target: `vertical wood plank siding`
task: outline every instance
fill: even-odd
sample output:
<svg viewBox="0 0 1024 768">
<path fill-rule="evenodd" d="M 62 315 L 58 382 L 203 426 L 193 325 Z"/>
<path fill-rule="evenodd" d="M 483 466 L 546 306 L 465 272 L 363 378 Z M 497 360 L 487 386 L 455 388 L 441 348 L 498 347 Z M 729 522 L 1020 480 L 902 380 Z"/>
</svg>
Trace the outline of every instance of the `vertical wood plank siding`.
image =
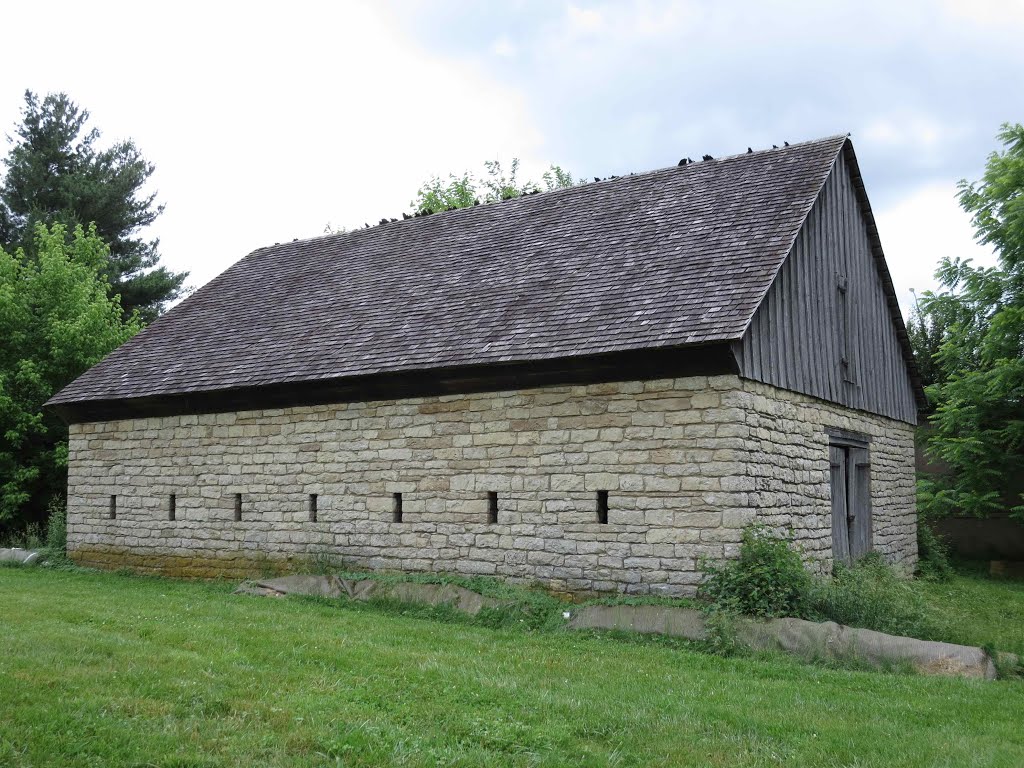
<svg viewBox="0 0 1024 768">
<path fill-rule="evenodd" d="M 917 421 L 915 394 L 891 313 L 889 301 L 873 255 L 866 222 L 859 204 L 845 152 L 840 154 L 789 255 L 735 351 L 741 376 L 910 423 Z M 845 277 L 848 283 L 850 381 L 843 380 L 843 317 L 838 284 Z"/>
</svg>

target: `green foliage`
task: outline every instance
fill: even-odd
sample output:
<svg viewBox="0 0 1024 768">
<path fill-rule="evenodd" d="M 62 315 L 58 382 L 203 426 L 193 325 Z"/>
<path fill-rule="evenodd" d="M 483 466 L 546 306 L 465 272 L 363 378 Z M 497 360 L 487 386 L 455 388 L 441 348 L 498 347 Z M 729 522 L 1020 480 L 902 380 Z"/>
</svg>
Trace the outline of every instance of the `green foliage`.
<svg viewBox="0 0 1024 768">
<path fill-rule="evenodd" d="M 10 151 L 4 162 L 8 173 L 0 185 L 0 245 L 11 251 L 21 248 L 34 257 L 36 224 L 61 224 L 69 239 L 77 227 L 95 224 L 97 233 L 109 246 L 103 271 L 109 283 L 108 296 L 119 295 L 126 319 L 137 309 L 145 322 L 154 319 L 166 302 L 179 296 L 186 273 L 173 273 L 159 266 L 158 240 L 146 241 L 139 236 L 139 231 L 153 222 L 163 210 L 152 195 L 143 191 L 154 169 L 131 140 L 117 142 L 103 150 L 97 145 L 101 135 L 96 128 L 87 128 L 89 112 L 78 107 L 65 93 L 49 94 L 41 101 L 30 91 L 26 91 L 21 123 L 15 129 Z"/>
<path fill-rule="evenodd" d="M 928 456 L 951 466 L 950 474 L 926 479 L 921 486 L 921 506 L 929 516 L 957 513 L 982 517 L 1009 508 L 1013 515 L 1024 520 L 1024 497 L 1007 492 L 1007 481 L 1024 472 L 1024 126 L 1006 124 L 999 134 L 1005 151 L 990 154 L 982 181 L 976 183 L 960 182 L 960 203 L 972 216 L 979 241 L 993 246 L 998 253 L 999 267 L 974 268 L 969 260 L 945 259 L 936 274 L 944 290 L 925 293 L 920 304 L 916 349 L 933 365 L 928 396 L 934 406 Z"/>
<path fill-rule="evenodd" d="M 934 531 L 923 514 L 919 514 L 917 532 L 918 553 L 917 576 L 930 581 L 942 582 L 949 581 L 955 573 L 951 563 L 948 544 Z"/>
<path fill-rule="evenodd" d="M 411 204 L 416 212 L 420 213 L 441 211 L 456 208 L 467 208 L 479 203 L 476 183 L 469 174 L 465 173 L 461 176 L 450 175 L 448 180 L 444 181 L 437 177 L 433 177 L 423 184 Z"/>
<path fill-rule="evenodd" d="M 579 184 L 583 180 L 576 180 L 559 166 L 552 164 L 542 176 L 542 185 L 529 180 L 521 183 L 518 178 L 520 162 L 518 158 L 514 158 L 507 173 L 498 160 L 485 161 L 485 174 L 478 178 L 468 171 L 460 175 L 450 175 L 446 181 L 434 176 L 422 185 L 411 205 L 416 213 L 430 213 L 453 209 L 472 207 L 481 203 L 491 203 L 514 198 L 543 190 L 547 191 Z"/>
<path fill-rule="evenodd" d="M 45 547 L 48 559 L 65 559 L 67 555 L 67 509 L 65 500 L 60 496 L 54 496 L 48 507 Z"/>
<path fill-rule="evenodd" d="M 0 531 L 21 528 L 32 522 L 42 522 L 46 516 L 46 503 L 55 495 L 62 495 L 66 487 L 67 430 L 58 417 L 41 407 L 53 394 L 139 330 L 137 316 L 125 320 L 117 297 L 108 298 L 106 281 L 102 276 L 109 250 L 92 227 L 87 234 L 80 226 L 69 237 L 60 223 L 48 228 L 39 223 L 34 244 L 34 259 L 19 250 L 14 256 L 0 249 L 0 335 L 5 341 L 0 347 Z"/>
<path fill-rule="evenodd" d="M 709 652 L 719 656 L 728 657 L 741 653 L 742 647 L 739 642 L 736 626 L 736 622 L 739 617 L 736 613 L 726 610 L 711 610 L 706 613 L 705 628 L 707 635 L 705 646 Z"/>
<path fill-rule="evenodd" d="M 802 618 L 833 621 L 837 623 L 897 635 L 925 638 L 936 636 L 937 627 L 925 602 L 910 580 L 899 578 L 877 553 L 870 553 L 851 567 L 837 564 L 832 579 L 815 579 L 807 593 Z"/>
<path fill-rule="evenodd" d="M 714 614 L 723 614 L 726 618 L 716 619 L 727 623 L 727 616 L 738 614 L 762 617 L 794 617 L 817 621 L 831 620 L 841 624 L 895 634 L 929 638 L 938 632 L 923 599 L 909 580 L 901 579 L 873 552 L 851 567 L 837 565 L 832 578 L 814 577 L 805 567 L 798 552 L 792 548 L 792 537 L 775 536 L 765 525 L 753 524 L 744 530 L 738 559 L 719 564 L 702 563 L 701 567 L 706 577 L 699 590 L 699 596 Z M 727 648 L 728 637 L 717 638 L 713 633 L 712 639 Z"/>
<path fill-rule="evenodd" d="M 774 536 L 766 526 L 754 524 L 744 530 L 738 559 L 713 564 L 705 561 L 701 565 L 705 578 L 699 589 L 699 597 L 719 610 L 761 617 L 800 616 L 811 579 L 798 552 L 793 549 L 791 540 Z"/>
<path fill-rule="evenodd" d="M 940 380 L 943 376 L 937 356 L 941 348 L 944 335 L 950 322 L 949 318 L 942 316 L 936 312 L 924 313 L 915 292 L 915 303 L 907 323 L 907 330 L 910 344 L 916 360 L 922 384 L 927 389 Z"/>
</svg>

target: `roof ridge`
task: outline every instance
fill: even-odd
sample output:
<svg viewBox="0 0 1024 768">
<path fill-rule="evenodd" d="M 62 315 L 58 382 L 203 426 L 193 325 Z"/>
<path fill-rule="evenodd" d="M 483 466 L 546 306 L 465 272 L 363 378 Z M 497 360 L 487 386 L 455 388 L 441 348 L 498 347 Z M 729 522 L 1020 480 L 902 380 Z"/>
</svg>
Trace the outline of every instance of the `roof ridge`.
<svg viewBox="0 0 1024 768">
<path fill-rule="evenodd" d="M 392 225 L 406 224 L 414 220 L 468 211 L 493 206 L 522 202 L 527 199 L 576 191 L 582 188 L 620 181 L 624 179 L 643 179 L 665 173 L 675 173 L 693 167 L 700 167 L 705 163 L 716 163 L 729 160 L 750 158 L 770 153 L 803 148 L 808 146 L 849 138 L 850 133 L 831 135 L 814 139 L 788 143 L 781 147 L 777 146 L 715 157 L 710 160 L 693 161 L 681 166 L 677 164 L 612 176 L 569 186 L 541 190 L 495 201 L 481 201 L 479 205 L 464 206 L 435 211 L 429 214 L 417 214 L 407 215 L 404 211 L 401 218 L 339 232 L 325 233 L 304 238 L 295 238 L 290 241 L 257 248 L 257 251 L 271 248 L 343 237 L 376 230 Z"/>
</svg>

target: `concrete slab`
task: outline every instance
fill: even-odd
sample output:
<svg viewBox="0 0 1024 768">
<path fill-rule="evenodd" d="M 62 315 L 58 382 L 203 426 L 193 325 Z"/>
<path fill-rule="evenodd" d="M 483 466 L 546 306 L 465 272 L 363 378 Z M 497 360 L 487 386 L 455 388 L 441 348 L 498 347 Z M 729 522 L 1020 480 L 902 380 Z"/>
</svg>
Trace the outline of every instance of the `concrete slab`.
<svg viewBox="0 0 1024 768">
<path fill-rule="evenodd" d="M 27 565 L 35 562 L 40 558 L 39 551 L 21 548 L 0 548 L 0 561 L 13 562 Z"/>
<path fill-rule="evenodd" d="M 696 610 L 678 607 L 663 606 L 591 605 L 576 610 L 570 619 L 568 626 L 572 629 L 598 629 L 628 631 L 676 636 L 698 641 L 707 639 L 704 614 Z"/>
</svg>

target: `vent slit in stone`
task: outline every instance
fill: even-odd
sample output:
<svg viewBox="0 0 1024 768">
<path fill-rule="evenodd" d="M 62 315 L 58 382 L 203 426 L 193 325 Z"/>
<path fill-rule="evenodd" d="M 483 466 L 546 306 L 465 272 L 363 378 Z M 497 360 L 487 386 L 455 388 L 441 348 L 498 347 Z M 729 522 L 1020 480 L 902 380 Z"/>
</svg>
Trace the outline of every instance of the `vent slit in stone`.
<svg viewBox="0 0 1024 768">
<path fill-rule="evenodd" d="M 111 495 L 109 501 L 109 511 L 108 515 L 110 520 L 116 519 L 117 507 L 117 499 L 116 495 Z"/>
<path fill-rule="evenodd" d="M 176 517 L 176 494 L 173 493 L 169 495 L 168 516 L 168 521 L 175 521 Z"/>
<path fill-rule="evenodd" d="M 604 490 L 597 491 L 597 519 L 600 524 L 608 524 L 608 491 Z"/>
<path fill-rule="evenodd" d="M 318 521 L 318 494 L 309 494 L 309 521 L 315 523 Z"/>
<path fill-rule="evenodd" d="M 236 492 L 234 502 L 234 519 L 236 522 L 242 520 L 242 494 Z"/>
<path fill-rule="evenodd" d="M 393 494 L 393 522 L 399 523 L 403 522 L 403 514 L 402 493 L 398 492 Z"/>
<path fill-rule="evenodd" d="M 497 492 L 492 491 L 488 493 L 488 522 L 495 525 L 498 521 L 498 496 Z"/>
</svg>

